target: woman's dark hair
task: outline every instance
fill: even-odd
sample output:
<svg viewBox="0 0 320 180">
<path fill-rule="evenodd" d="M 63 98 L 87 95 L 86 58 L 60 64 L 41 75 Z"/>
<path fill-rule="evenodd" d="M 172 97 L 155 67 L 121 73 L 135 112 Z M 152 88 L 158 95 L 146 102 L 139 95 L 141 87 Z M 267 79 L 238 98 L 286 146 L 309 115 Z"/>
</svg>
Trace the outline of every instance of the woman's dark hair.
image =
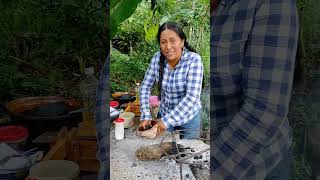
<svg viewBox="0 0 320 180">
<path fill-rule="evenodd" d="M 184 45 L 188 50 L 192 52 L 196 52 L 194 48 L 193 48 L 188 44 L 186 36 L 182 29 L 182 28 L 178 23 L 169 21 L 163 24 L 159 27 L 157 37 L 158 43 L 160 43 L 160 36 L 163 31 L 169 29 L 175 31 L 179 37 L 183 40 L 184 40 Z M 161 101 L 161 93 L 164 69 L 165 61 L 165 57 L 161 51 L 160 49 L 161 56 L 160 54 L 159 67 L 159 77 L 158 86 L 159 94 L 158 96 Z"/>
</svg>

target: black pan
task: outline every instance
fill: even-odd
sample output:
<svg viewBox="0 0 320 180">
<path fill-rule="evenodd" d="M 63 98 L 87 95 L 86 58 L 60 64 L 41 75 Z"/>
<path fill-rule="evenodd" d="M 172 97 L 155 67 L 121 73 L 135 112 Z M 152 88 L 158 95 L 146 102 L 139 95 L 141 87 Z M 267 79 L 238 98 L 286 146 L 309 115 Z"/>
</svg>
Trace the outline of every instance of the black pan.
<svg viewBox="0 0 320 180">
<path fill-rule="evenodd" d="M 124 103 L 127 103 L 135 101 L 136 97 L 130 94 L 124 94 L 118 97 L 114 97 L 113 96 L 114 100 L 118 101 L 120 105 Z"/>
</svg>

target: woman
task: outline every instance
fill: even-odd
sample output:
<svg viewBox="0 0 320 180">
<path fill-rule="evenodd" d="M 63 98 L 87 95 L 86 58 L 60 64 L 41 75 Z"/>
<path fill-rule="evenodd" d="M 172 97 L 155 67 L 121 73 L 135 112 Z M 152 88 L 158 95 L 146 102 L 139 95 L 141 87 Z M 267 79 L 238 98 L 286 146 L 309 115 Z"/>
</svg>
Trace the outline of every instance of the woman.
<svg viewBox="0 0 320 180">
<path fill-rule="evenodd" d="M 166 130 L 171 131 L 178 129 L 182 130 L 180 138 L 193 139 L 199 136 L 199 132 L 201 120 L 201 103 L 200 98 L 203 76 L 203 66 L 201 58 L 199 54 L 195 53 L 194 49 L 189 46 L 184 32 L 182 30 L 181 26 L 174 22 L 167 22 L 160 26 L 158 30 L 157 39 L 160 46 L 160 52 L 157 52 L 152 59 L 141 86 L 140 93 L 141 118 L 140 128 L 150 124 L 152 117 L 149 108 L 149 100 L 151 89 L 155 81 L 158 83 L 159 93 L 159 99 L 161 100 L 158 120 L 158 128 L 162 131 Z"/>
</svg>

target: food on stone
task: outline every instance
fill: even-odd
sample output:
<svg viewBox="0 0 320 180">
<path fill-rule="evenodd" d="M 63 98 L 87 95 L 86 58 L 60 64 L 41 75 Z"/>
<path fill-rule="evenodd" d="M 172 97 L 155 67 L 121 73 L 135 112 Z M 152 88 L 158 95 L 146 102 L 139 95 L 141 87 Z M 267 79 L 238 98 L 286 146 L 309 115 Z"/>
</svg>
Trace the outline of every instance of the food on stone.
<svg viewBox="0 0 320 180">
<path fill-rule="evenodd" d="M 159 160 L 162 158 L 160 157 L 166 156 L 165 151 L 168 155 L 172 155 L 177 154 L 177 152 L 176 147 L 174 142 L 166 142 L 161 144 L 161 146 L 160 148 L 160 144 L 156 144 L 142 147 L 138 149 L 135 153 L 136 158 L 139 160 Z M 178 145 L 179 151 L 181 151 L 183 150 L 183 146 L 179 144 Z"/>
</svg>

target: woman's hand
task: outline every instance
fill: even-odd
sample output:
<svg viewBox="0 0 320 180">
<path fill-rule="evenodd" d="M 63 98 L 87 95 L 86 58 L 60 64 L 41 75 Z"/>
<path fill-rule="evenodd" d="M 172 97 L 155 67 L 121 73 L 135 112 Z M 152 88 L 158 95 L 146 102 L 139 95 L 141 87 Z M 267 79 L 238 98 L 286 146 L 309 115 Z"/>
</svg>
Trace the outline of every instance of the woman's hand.
<svg viewBox="0 0 320 180">
<path fill-rule="evenodd" d="M 139 125 L 139 129 L 143 128 L 144 131 L 145 129 L 145 127 L 149 125 L 151 126 L 151 120 L 142 120 Z"/>
<path fill-rule="evenodd" d="M 164 132 L 167 128 L 167 126 L 163 123 L 162 119 L 157 119 L 158 123 L 157 122 L 158 128 L 157 126 L 158 130 L 156 130 L 160 133 Z"/>
</svg>

